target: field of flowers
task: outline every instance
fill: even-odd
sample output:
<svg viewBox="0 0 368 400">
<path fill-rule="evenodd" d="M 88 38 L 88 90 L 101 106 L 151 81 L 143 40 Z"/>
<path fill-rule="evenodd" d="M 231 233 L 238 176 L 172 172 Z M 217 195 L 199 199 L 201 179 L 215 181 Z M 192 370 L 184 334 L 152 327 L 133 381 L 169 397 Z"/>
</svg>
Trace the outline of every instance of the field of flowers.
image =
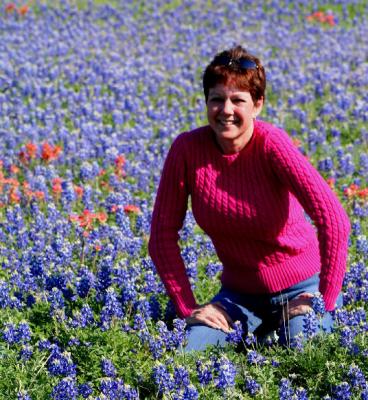
<svg viewBox="0 0 368 400">
<path fill-rule="evenodd" d="M 274 0 L 95 1 L 69 1 L 53 2 L 1 3 L 0 17 L 0 399 L 230 399 L 368 399 L 368 267 L 368 145 L 368 5 L 367 1 L 321 0 Z M 204 99 L 201 90 L 201 73 L 216 52 L 240 43 L 262 59 L 269 77 L 266 105 L 261 118 L 286 129 L 302 152 L 316 165 L 343 203 L 352 220 L 348 268 L 344 284 L 344 307 L 335 313 L 335 332 L 328 337 L 313 336 L 317 317 L 305 321 L 306 342 L 296 342 L 290 350 L 269 342 L 258 345 L 250 335 L 239 345 L 236 334 L 230 335 L 227 350 L 213 348 L 203 353 L 184 354 L 180 349 L 185 340 L 185 322 L 176 318 L 147 251 L 151 212 L 163 162 L 170 143 L 178 133 L 206 123 Z M 211 244 L 196 225 L 189 210 L 181 235 L 181 248 L 198 302 L 208 301 L 218 288 L 221 268 Z"/>
</svg>

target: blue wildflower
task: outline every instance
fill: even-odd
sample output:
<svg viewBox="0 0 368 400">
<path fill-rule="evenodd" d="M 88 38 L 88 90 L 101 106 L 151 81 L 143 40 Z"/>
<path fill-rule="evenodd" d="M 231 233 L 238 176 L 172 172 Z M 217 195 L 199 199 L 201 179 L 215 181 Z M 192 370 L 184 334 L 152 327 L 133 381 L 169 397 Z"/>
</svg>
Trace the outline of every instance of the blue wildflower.
<svg viewBox="0 0 368 400">
<path fill-rule="evenodd" d="M 78 389 L 74 378 L 70 377 L 65 377 L 67 378 L 64 378 L 54 387 L 52 391 L 51 396 L 54 400 L 77 400 L 78 394 Z"/>
<path fill-rule="evenodd" d="M 237 345 L 242 342 L 243 329 L 242 325 L 240 321 L 237 321 L 233 324 L 232 329 L 226 336 L 226 341 L 232 344 Z"/>
<path fill-rule="evenodd" d="M 161 364 L 157 364 L 157 365 L 153 367 L 153 378 L 158 390 L 158 392 L 162 394 L 167 393 L 174 389 L 175 384 L 172 376 L 168 371 L 165 365 Z"/>
<path fill-rule="evenodd" d="M 205 386 L 209 384 L 212 380 L 213 379 L 212 366 L 209 362 L 204 363 L 203 361 L 197 359 L 196 364 L 196 368 L 197 376 L 198 380 L 201 385 L 201 386 Z"/>
<path fill-rule="evenodd" d="M 217 374 L 215 381 L 216 387 L 220 389 L 225 390 L 234 386 L 235 386 L 235 379 L 237 372 L 235 367 L 233 363 L 224 356 L 219 360 L 216 370 Z"/>
<path fill-rule="evenodd" d="M 322 316 L 325 312 L 325 305 L 324 300 L 321 294 L 320 293 L 316 293 L 311 300 L 311 305 L 313 310 L 317 316 Z"/>
<path fill-rule="evenodd" d="M 245 388 L 248 393 L 252 396 L 253 396 L 257 395 L 260 391 L 261 390 L 261 386 L 252 378 L 248 377 L 246 377 L 245 382 Z"/>
<path fill-rule="evenodd" d="M 306 314 L 305 313 L 303 320 L 303 332 L 306 338 L 309 338 L 314 337 L 318 330 L 318 320 L 315 313 L 314 312 L 310 312 Z"/>
<path fill-rule="evenodd" d="M 87 398 L 93 393 L 93 390 L 90 384 L 88 383 L 83 383 L 78 386 L 78 394 L 84 398 L 86 399 Z"/>
<path fill-rule="evenodd" d="M 111 360 L 104 358 L 101 361 L 101 369 L 103 374 L 107 377 L 114 378 L 116 375 L 116 370 Z"/>
<path fill-rule="evenodd" d="M 293 394 L 294 396 L 294 391 L 289 380 L 285 378 L 282 378 L 279 385 L 279 399 L 282 400 L 292 400 Z"/>
<path fill-rule="evenodd" d="M 24 390 L 21 390 L 21 391 L 17 393 L 17 400 L 31 400 L 31 398 L 29 394 Z"/>
<path fill-rule="evenodd" d="M 334 386 L 332 389 L 332 398 L 335 400 L 350 400 L 352 395 L 350 386 L 347 382 L 343 382 L 339 384 Z"/>
</svg>

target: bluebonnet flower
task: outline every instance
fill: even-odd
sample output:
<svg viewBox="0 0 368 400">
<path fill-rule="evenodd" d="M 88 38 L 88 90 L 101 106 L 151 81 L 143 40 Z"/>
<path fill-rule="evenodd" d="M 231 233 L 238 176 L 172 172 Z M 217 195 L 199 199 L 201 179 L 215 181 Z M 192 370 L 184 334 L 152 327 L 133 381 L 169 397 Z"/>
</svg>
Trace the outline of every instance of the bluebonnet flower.
<svg viewBox="0 0 368 400">
<path fill-rule="evenodd" d="M 216 276 L 219 272 L 221 272 L 223 268 L 222 264 L 218 263 L 209 263 L 206 267 L 206 275 L 208 278 L 212 278 Z"/>
<path fill-rule="evenodd" d="M 237 372 L 235 367 L 233 363 L 224 356 L 218 361 L 218 365 L 216 367 L 216 371 L 217 377 L 216 375 L 215 381 L 216 387 L 220 389 L 225 390 L 234 386 L 235 384 L 235 379 Z"/>
<path fill-rule="evenodd" d="M 349 385 L 347 382 L 343 382 L 339 384 L 334 386 L 332 389 L 332 398 L 335 400 L 350 400 L 352 395 L 350 386 Z"/>
<path fill-rule="evenodd" d="M 172 341 L 172 335 L 164 321 L 158 321 L 157 324 L 156 324 L 159 336 L 162 342 L 168 350 L 170 350 L 174 348 Z"/>
<path fill-rule="evenodd" d="M 354 220 L 356 221 L 352 221 L 351 225 L 352 233 L 354 236 L 358 236 L 362 234 L 361 225 L 361 224 L 359 220 Z"/>
<path fill-rule="evenodd" d="M 25 390 L 21 390 L 21 391 L 17 393 L 17 400 L 31 400 L 31 398 L 29 394 Z"/>
<path fill-rule="evenodd" d="M 73 361 L 69 352 L 60 352 L 59 349 L 55 348 L 52 351 L 47 363 L 47 367 L 50 374 L 56 376 L 60 375 L 65 376 L 76 376 L 76 366 Z"/>
<path fill-rule="evenodd" d="M 153 378 L 158 390 L 158 392 L 162 394 L 167 393 L 174 389 L 175 385 L 172 375 L 169 373 L 165 365 L 164 365 L 160 363 L 153 367 Z"/>
<path fill-rule="evenodd" d="M 226 336 L 226 341 L 232 344 L 234 344 L 236 345 L 242 342 L 243 329 L 242 325 L 240 321 L 237 321 L 233 324 L 232 329 Z"/>
<path fill-rule="evenodd" d="M 149 300 L 149 304 L 151 313 L 151 318 L 155 321 L 156 321 L 161 318 L 162 311 L 161 309 L 161 305 L 157 297 L 155 296 L 151 296 Z"/>
<path fill-rule="evenodd" d="M 114 378 L 116 375 L 116 370 L 111 360 L 104 358 L 101 361 L 101 369 L 103 374 L 107 377 Z"/>
<path fill-rule="evenodd" d="M 279 385 L 279 399 L 282 400 L 291 400 L 293 395 L 294 395 L 294 391 L 289 380 L 285 378 L 282 378 Z"/>
<path fill-rule="evenodd" d="M 175 385 L 177 388 L 184 387 L 188 386 L 190 383 L 189 373 L 185 367 L 181 366 L 177 366 L 174 368 L 174 372 L 173 376 Z"/>
<path fill-rule="evenodd" d="M 54 387 L 52 391 L 51 396 L 54 400 L 77 400 L 78 394 L 78 389 L 74 378 L 70 377 L 65 377 L 67 378 L 64 378 Z"/>
<path fill-rule="evenodd" d="M 362 391 L 361 394 L 361 400 L 368 400 L 368 389 L 366 389 Z"/>
<path fill-rule="evenodd" d="M 197 360 L 196 363 L 196 369 L 198 380 L 201 385 L 201 386 L 205 386 L 209 384 L 212 380 L 213 378 L 212 365 L 209 361 L 205 362 L 201 360 Z"/>
<path fill-rule="evenodd" d="M 365 376 L 363 372 L 359 367 L 355 365 L 351 365 L 347 374 L 347 377 L 349 381 L 352 388 L 355 389 L 363 390 L 364 389 L 368 389 L 368 385 Z"/>
<path fill-rule="evenodd" d="M 261 388 L 261 387 L 253 378 L 247 377 L 245 379 L 245 388 L 248 393 L 252 396 L 258 395 L 257 394 L 260 392 Z"/>
<path fill-rule="evenodd" d="M 76 338 L 77 337 L 74 337 L 70 338 L 67 344 L 68 347 L 76 346 L 80 346 L 81 344 L 80 339 Z"/>
<path fill-rule="evenodd" d="M 311 305 L 313 310 L 317 316 L 322 316 L 325 312 L 325 305 L 324 300 L 321 294 L 317 292 L 311 300 Z"/>
<path fill-rule="evenodd" d="M 27 361 L 31 358 L 33 353 L 33 349 L 31 346 L 27 345 L 23 345 L 19 353 L 19 358 L 23 361 Z"/>
<path fill-rule="evenodd" d="M 183 400 L 195 400 L 199 399 L 199 395 L 198 391 L 194 385 L 190 384 L 184 388 L 184 391 L 181 398 Z"/>
<path fill-rule="evenodd" d="M 73 313 L 73 317 L 70 322 L 70 326 L 74 327 L 75 328 L 79 327 L 80 328 L 84 328 L 95 323 L 93 312 L 91 308 L 88 304 L 84 304 L 81 308 L 80 311 L 76 311 Z"/>
<path fill-rule="evenodd" d="M 171 341 L 173 348 L 177 348 L 185 343 L 186 339 L 187 339 L 188 333 L 186 330 L 186 323 L 184 319 L 174 319 L 173 322 L 173 329 L 171 332 Z"/>
<path fill-rule="evenodd" d="M 100 313 L 101 327 L 102 330 L 105 330 L 109 328 L 113 318 L 121 319 L 124 314 L 121 305 L 113 288 L 111 287 L 106 291 L 105 300 L 105 304 Z"/>
<path fill-rule="evenodd" d="M 112 282 L 113 265 L 113 261 L 111 257 L 107 256 L 109 257 L 105 257 L 101 260 L 100 261 L 98 269 L 97 278 L 97 286 L 100 291 L 106 290 L 111 284 Z"/>
<path fill-rule="evenodd" d="M 254 350 L 249 350 L 247 354 L 247 360 L 250 364 L 255 365 L 264 365 L 266 358 Z"/>
<path fill-rule="evenodd" d="M 140 336 L 143 341 L 147 341 L 148 343 L 149 350 L 154 360 L 159 360 L 162 356 L 164 352 L 166 347 L 164 342 L 160 337 L 156 338 L 150 336 L 143 333 L 143 335 L 141 334 Z"/>
<path fill-rule="evenodd" d="M 248 332 L 246 336 L 244 337 L 244 341 L 247 346 L 251 346 L 255 344 L 256 344 L 257 340 L 256 336 L 251 332 Z"/>
<path fill-rule="evenodd" d="M 63 310 L 64 306 L 65 306 L 65 302 L 62 291 L 55 287 L 53 287 L 51 291 L 48 295 L 47 299 L 50 304 L 50 311 L 51 315 L 57 315 L 58 312 Z"/>
<path fill-rule="evenodd" d="M 76 284 L 76 288 L 78 295 L 82 298 L 86 298 L 90 290 L 94 288 L 95 282 L 95 277 L 93 273 L 93 272 L 86 268 L 81 268 L 78 273 L 78 278 Z"/>
<path fill-rule="evenodd" d="M 353 346 L 355 337 L 356 337 L 357 333 L 357 332 L 353 330 L 350 327 L 346 326 L 345 326 L 341 329 L 340 334 L 340 345 L 345 348 L 350 348 Z"/>
<path fill-rule="evenodd" d="M 297 400 L 308 400 L 308 397 L 307 390 L 303 388 L 297 388 L 295 391 L 295 395 L 294 394 L 293 400 L 295 396 L 295 398 Z"/>
<path fill-rule="evenodd" d="M 78 386 L 78 394 L 84 398 L 86 399 L 87 398 L 93 393 L 93 390 L 89 383 L 83 383 Z"/>
<path fill-rule="evenodd" d="M 38 348 L 40 351 L 49 350 L 51 349 L 52 345 L 50 341 L 46 339 L 40 339 L 38 343 Z"/>
<path fill-rule="evenodd" d="M 31 331 L 29 326 L 28 323 L 24 322 L 20 322 L 17 327 L 15 324 L 11 323 L 5 324 L 5 327 L 2 332 L 3 336 L 3 338 L 7 343 L 11 344 L 20 343 L 24 344 L 30 341 L 31 339 Z"/>
<path fill-rule="evenodd" d="M 128 279 L 124 284 L 122 288 L 122 296 L 121 294 L 123 304 L 126 305 L 130 302 L 134 301 L 136 299 L 137 295 L 137 290 L 135 282 L 133 279 Z"/>
<path fill-rule="evenodd" d="M 359 235 L 356 240 L 356 250 L 358 254 L 360 254 L 365 257 L 368 257 L 368 241 L 366 236 L 364 235 Z"/>
<path fill-rule="evenodd" d="M 101 392 L 109 399 L 121 399 L 134 400 L 138 400 L 138 395 L 137 391 L 129 386 L 124 384 L 124 382 L 120 379 L 113 380 L 112 378 L 103 378 L 101 381 L 100 388 Z"/>
<path fill-rule="evenodd" d="M 314 312 L 310 312 L 306 314 L 305 313 L 303 320 L 303 332 L 306 338 L 310 338 L 314 336 L 317 333 L 318 329 L 318 320 L 315 313 Z"/>
</svg>

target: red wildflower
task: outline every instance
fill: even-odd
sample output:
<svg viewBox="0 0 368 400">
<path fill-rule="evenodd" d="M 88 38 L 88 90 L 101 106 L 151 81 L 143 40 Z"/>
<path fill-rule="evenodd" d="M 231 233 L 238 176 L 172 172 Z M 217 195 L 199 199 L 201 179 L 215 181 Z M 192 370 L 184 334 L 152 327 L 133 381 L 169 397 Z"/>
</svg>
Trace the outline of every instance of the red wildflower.
<svg viewBox="0 0 368 400">
<path fill-rule="evenodd" d="M 359 186 L 355 184 L 351 184 L 349 187 L 344 189 L 344 194 L 349 198 L 353 197 L 357 194 L 359 187 Z"/>
<path fill-rule="evenodd" d="M 334 178 L 330 177 L 332 178 L 327 178 L 326 181 L 330 188 L 333 189 L 335 188 L 335 178 Z"/>
<path fill-rule="evenodd" d="M 5 7 L 5 11 L 8 13 L 14 12 L 16 9 L 16 5 L 13 3 L 8 3 Z"/>
<path fill-rule="evenodd" d="M 357 193 L 357 194 L 359 197 L 364 199 L 368 197 L 368 188 L 366 188 L 359 190 Z"/>
<path fill-rule="evenodd" d="M 72 222 L 78 222 L 80 227 L 82 227 L 87 231 L 91 230 L 93 227 L 93 223 L 96 221 L 101 223 L 105 223 L 107 221 L 107 217 L 106 213 L 102 212 L 96 213 L 92 213 L 87 209 L 85 209 L 82 214 L 78 215 L 70 215 L 69 218 Z"/>
<path fill-rule="evenodd" d="M 140 208 L 137 206 L 131 204 L 129 205 L 124 206 L 124 212 L 129 213 L 136 214 L 140 213 Z"/>
<path fill-rule="evenodd" d="M 126 175 L 123 169 L 124 166 L 126 161 L 125 157 L 122 155 L 118 155 L 115 160 L 115 175 L 121 178 L 126 176 L 124 175 Z"/>
<path fill-rule="evenodd" d="M 10 204 L 15 204 L 20 202 L 20 197 L 17 191 L 16 187 L 12 187 L 9 191 L 9 196 L 8 196 Z"/>
<path fill-rule="evenodd" d="M 334 21 L 334 16 L 331 14 L 327 15 L 325 17 L 325 22 L 331 26 L 335 26 L 336 24 L 335 19 Z"/>
<path fill-rule="evenodd" d="M 20 16 L 21 15 L 23 16 L 29 12 L 29 6 L 25 4 L 18 8 L 18 12 Z"/>
<path fill-rule="evenodd" d="M 36 199 L 40 200 L 44 200 L 45 198 L 45 193 L 42 191 L 36 191 L 33 193 L 36 198 Z"/>
<path fill-rule="evenodd" d="M 301 147 L 302 143 L 302 141 L 300 139 L 296 138 L 292 138 L 292 142 L 294 145 L 294 146 L 298 148 Z"/>
<path fill-rule="evenodd" d="M 12 164 L 10 167 L 10 173 L 12 174 L 16 174 L 20 171 L 19 167 L 15 166 L 17 165 Z"/>
<path fill-rule="evenodd" d="M 29 158 L 32 159 L 36 158 L 37 150 L 37 145 L 36 145 L 33 143 L 30 142 L 25 145 L 26 149 L 26 153 Z"/>
<path fill-rule="evenodd" d="M 62 179 L 58 177 L 52 180 L 52 191 L 54 195 L 58 197 L 61 193 L 62 192 L 62 188 L 61 183 L 62 185 Z"/>
<path fill-rule="evenodd" d="M 75 185 L 74 184 L 74 188 L 75 194 L 76 194 L 78 198 L 82 198 L 84 190 L 83 191 L 83 187 Z"/>
<path fill-rule="evenodd" d="M 57 159 L 60 154 L 62 150 L 60 146 L 53 146 L 46 142 L 42 145 L 41 158 L 47 162 Z"/>
<path fill-rule="evenodd" d="M 326 14 L 322 11 L 317 11 L 307 16 L 306 17 L 307 21 L 311 22 L 316 21 L 320 23 L 325 23 L 330 25 L 331 26 L 337 25 L 333 15 L 331 14 Z"/>
</svg>

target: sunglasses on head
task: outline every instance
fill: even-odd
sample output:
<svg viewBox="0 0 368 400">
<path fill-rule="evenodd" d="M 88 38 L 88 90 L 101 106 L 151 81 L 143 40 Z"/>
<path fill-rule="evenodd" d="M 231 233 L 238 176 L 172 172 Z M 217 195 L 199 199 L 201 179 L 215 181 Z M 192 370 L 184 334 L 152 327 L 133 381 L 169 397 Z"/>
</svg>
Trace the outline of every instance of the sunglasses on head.
<svg viewBox="0 0 368 400">
<path fill-rule="evenodd" d="M 218 56 L 214 61 L 214 65 L 234 67 L 244 70 L 253 69 L 258 69 L 258 65 L 253 61 L 249 59 L 243 57 L 236 59 L 234 59 L 228 56 Z"/>
</svg>

